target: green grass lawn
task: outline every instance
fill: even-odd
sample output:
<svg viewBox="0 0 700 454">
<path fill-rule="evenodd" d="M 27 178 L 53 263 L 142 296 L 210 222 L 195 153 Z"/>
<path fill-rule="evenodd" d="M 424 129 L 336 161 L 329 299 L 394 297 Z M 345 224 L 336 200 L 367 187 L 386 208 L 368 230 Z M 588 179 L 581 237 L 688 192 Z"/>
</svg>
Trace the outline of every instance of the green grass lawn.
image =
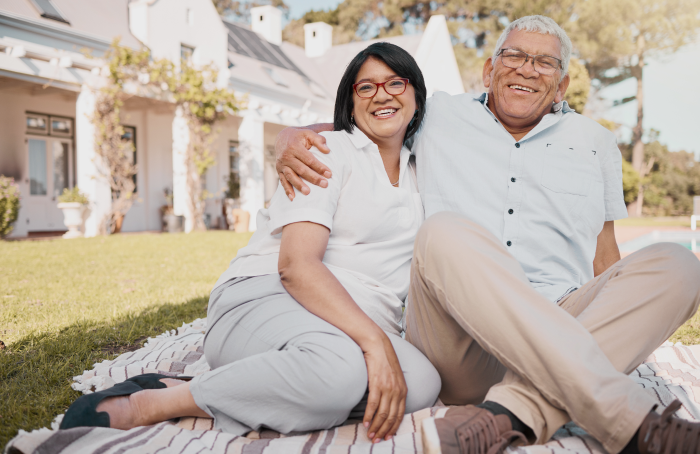
<svg viewBox="0 0 700 454">
<path fill-rule="evenodd" d="M 0 242 L 0 338 L 7 346 L 0 354 L 0 448 L 21 429 L 29 430 L 49 425 L 55 415 L 62 413 L 79 394 L 71 389 L 72 377 L 92 368 L 94 363 L 111 358 L 129 349 L 138 348 L 146 338 L 180 326 L 196 318 L 205 316 L 209 291 L 238 249 L 246 244 L 250 235 L 219 231 L 205 233 L 122 235 L 86 239 L 13 242 Z"/>
<path fill-rule="evenodd" d="M 209 291 L 238 249 L 246 244 L 250 236 L 219 231 L 205 233 L 121 235 L 88 239 L 11 242 L 0 242 L 0 338 L 7 346 L 0 354 L 0 449 L 21 429 L 29 430 L 48 426 L 56 414 L 63 413 L 80 394 L 71 389 L 72 377 L 93 368 L 93 364 L 141 346 L 143 340 L 205 315 Z M 697 314 L 670 339 L 690 344 L 700 343 L 700 319 Z"/>
</svg>

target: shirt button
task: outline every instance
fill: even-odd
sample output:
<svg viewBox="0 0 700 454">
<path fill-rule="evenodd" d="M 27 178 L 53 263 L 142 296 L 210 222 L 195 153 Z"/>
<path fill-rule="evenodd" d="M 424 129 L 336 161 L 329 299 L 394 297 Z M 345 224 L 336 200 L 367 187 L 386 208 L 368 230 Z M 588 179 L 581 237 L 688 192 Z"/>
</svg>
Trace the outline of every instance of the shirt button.
<svg viewBox="0 0 700 454">
<path fill-rule="evenodd" d="M 520 148 L 520 144 L 518 143 L 516 143 L 515 146 L 516 148 Z"/>
<path fill-rule="evenodd" d="M 512 244 L 512 242 L 511 241 L 507 241 L 506 243 L 508 247 L 509 245 L 509 248 Z"/>
<path fill-rule="evenodd" d="M 516 182 L 516 178 L 512 177 L 511 180 L 511 182 Z"/>
<path fill-rule="evenodd" d="M 513 214 L 514 212 L 514 210 L 513 209 L 509 209 L 508 212 L 509 214 Z"/>
</svg>

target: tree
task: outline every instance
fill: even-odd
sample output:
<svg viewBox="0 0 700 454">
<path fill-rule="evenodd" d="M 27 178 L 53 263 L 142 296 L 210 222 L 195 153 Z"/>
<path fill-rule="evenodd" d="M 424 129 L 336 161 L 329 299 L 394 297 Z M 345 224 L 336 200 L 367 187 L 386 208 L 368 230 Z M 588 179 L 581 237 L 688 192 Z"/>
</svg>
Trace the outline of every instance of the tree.
<svg viewBox="0 0 700 454">
<path fill-rule="evenodd" d="M 281 9 L 285 15 L 289 13 L 289 7 L 285 4 L 284 0 L 256 1 L 224 0 L 212 0 L 213 3 L 219 14 L 224 17 L 237 18 L 241 18 L 245 19 L 249 18 L 251 8 L 264 5 L 271 5 Z"/>
<path fill-rule="evenodd" d="M 127 96 L 124 86 L 129 86 L 131 95 L 135 94 L 169 100 L 181 108 L 188 125 L 189 133 L 189 142 L 186 156 L 188 197 L 187 203 L 194 216 L 194 230 L 204 230 L 204 201 L 209 195 L 201 188 L 205 172 L 216 163 L 209 147 L 215 136 L 213 126 L 219 121 L 238 110 L 238 102 L 230 89 L 217 87 L 218 74 L 212 66 L 195 68 L 182 59 L 178 68 L 173 62 L 165 59 L 152 60 L 148 49 L 134 50 L 120 45 L 116 38 L 105 57 L 108 75 L 105 86 L 98 91 L 95 112 L 92 118 L 96 131 L 95 142 L 96 152 L 105 163 L 103 176 L 110 182 L 112 193 L 112 206 L 103 225 L 103 233 L 119 233 L 124 217 L 135 200 L 133 177 L 137 170 L 130 155 L 133 151 L 132 144 L 123 140 L 124 131 L 120 116 L 122 106 Z"/>
<path fill-rule="evenodd" d="M 570 78 L 570 83 L 566 92 L 565 100 L 568 102 L 569 106 L 579 113 L 583 113 L 586 104 L 589 96 L 591 85 L 591 80 L 585 65 L 578 59 L 572 56 L 568 70 Z"/>
<path fill-rule="evenodd" d="M 632 165 L 640 175 L 640 185 L 653 165 L 646 161 L 643 140 L 644 95 L 643 80 L 643 69 L 649 58 L 670 54 L 696 38 L 700 29 L 700 3 L 696 0 L 588 0 L 578 2 L 575 9 L 577 19 L 570 27 L 577 48 L 582 58 L 586 61 L 589 72 L 603 86 L 614 84 L 630 78 L 635 78 L 637 82 L 636 95 L 617 101 L 616 105 L 637 101 L 637 123 L 633 130 L 632 143 Z M 642 212 L 644 190 L 640 187 L 639 200 L 630 207 L 630 214 L 640 216 Z"/>
</svg>

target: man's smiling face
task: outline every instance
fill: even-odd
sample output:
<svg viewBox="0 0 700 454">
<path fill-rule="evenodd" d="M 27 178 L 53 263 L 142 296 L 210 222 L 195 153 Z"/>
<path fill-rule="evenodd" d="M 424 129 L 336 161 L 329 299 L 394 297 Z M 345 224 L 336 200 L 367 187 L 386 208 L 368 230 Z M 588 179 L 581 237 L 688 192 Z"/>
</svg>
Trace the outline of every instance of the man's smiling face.
<svg viewBox="0 0 700 454">
<path fill-rule="evenodd" d="M 501 57 L 497 57 L 495 61 L 490 57 L 484 65 L 483 80 L 485 85 L 489 90 L 489 108 L 514 137 L 519 130 L 525 133 L 517 134 L 521 137 L 537 125 L 542 117 L 551 111 L 552 104 L 560 102 L 563 98 L 569 83 L 569 76 L 561 77 L 562 69 L 557 70 L 553 75 L 543 75 L 535 71 L 531 58 L 519 69 L 512 69 L 502 64 Z M 561 45 L 558 38 L 554 35 L 516 30 L 510 32 L 501 49 L 513 49 L 525 52 L 531 55 L 547 55 L 561 59 Z"/>
</svg>

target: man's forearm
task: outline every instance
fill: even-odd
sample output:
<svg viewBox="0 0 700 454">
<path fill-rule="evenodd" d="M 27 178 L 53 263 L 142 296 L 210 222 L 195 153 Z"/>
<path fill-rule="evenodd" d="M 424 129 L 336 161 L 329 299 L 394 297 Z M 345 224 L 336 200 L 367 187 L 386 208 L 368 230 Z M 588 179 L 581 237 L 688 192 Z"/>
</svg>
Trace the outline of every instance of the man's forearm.
<svg viewBox="0 0 700 454">
<path fill-rule="evenodd" d="M 314 124 L 301 127 L 301 129 L 309 129 L 317 133 L 325 132 L 329 131 L 333 131 L 333 123 L 320 123 L 318 124 Z"/>
</svg>

